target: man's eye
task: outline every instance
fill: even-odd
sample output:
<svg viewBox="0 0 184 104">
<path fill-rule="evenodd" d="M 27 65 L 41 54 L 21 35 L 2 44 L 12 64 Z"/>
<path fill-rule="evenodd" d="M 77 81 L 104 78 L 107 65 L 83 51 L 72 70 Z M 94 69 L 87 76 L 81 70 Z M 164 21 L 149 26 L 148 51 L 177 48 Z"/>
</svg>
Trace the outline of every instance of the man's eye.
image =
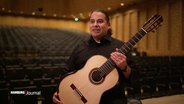
<svg viewBox="0 0 184 104">
<path fill-rule="evenodd" d="M 101 20 L 96 21 L 99 23 L 103 23 L 103 20 L 99 19 Z"/>
</svg>

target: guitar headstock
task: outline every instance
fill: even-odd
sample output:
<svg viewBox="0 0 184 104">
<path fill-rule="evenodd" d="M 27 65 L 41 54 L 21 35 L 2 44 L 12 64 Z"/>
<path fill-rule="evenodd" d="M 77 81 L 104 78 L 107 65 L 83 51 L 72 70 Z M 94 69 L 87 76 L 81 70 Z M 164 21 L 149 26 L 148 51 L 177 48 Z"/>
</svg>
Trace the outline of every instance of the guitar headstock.
<svg viewBox="0 0 184 104">
<path fill-rule="evenodd" d="M 143 27 L 144 31 L 149 32 L 153 31 L 158 28 L 163 21 L 163 19 L 161 15 L 156 14 L 150 18 L 143 26 L 142 29 Z"/>
</svg>

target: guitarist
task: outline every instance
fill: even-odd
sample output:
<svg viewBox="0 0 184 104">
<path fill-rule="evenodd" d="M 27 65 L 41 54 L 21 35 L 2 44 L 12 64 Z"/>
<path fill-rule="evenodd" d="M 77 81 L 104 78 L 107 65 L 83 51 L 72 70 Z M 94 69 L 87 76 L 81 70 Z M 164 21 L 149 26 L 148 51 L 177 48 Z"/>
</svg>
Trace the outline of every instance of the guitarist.
<svg viewBox="0 0 184 104">
<path fill-rule="evenodd" d="M 103 10 L 96 10 L 91 13 L 89 24 L 91 37 L 85 42 L 83 42 L 76 47 L 69 60 L 68 67 L 71 71 L 78 69 L 81 69 L 85 64 L 88 59 L 94 55 L 101 55 L 107 57 L 105 58 L 110 58 L 115 62 L 116 66 L 115 66 L 118 71 L 119 75 L 119 81 L 117 85 L 116 85 L 111 89 L 107 91 L 102 95 L 101 99 L 100 104 L 127 104 L 127 99 L 124 93 L 124 87 L 125 82 L 130 82 L 133 78 L 134 80 L 134 71 L 132 66 L 133 66 L 131 59 L 130 54 L 125 55 L 121 53 L 117 52 L 118 48 L 122 46 L 125 43 L 121 41 L 111 37 L 111 29 L 109 17 L 107 13 Z M 59 104 L 64 104 L 59 100 L 57 92 L 56 91 L 53 95 L 53 102 Z"/>
</svg>

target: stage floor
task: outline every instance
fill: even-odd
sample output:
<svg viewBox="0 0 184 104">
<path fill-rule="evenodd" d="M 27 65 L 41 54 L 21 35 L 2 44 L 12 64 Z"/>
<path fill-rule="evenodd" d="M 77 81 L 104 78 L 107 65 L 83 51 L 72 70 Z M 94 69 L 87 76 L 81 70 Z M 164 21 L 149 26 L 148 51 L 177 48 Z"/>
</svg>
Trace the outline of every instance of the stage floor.
<svg viewBox="0 0 184 104">
<path fill-rule="evenodd" d="M 163 97 L 153 98 L 145 99 L 141 100 L 142 104 L 184 104 L 184 94 L 180 94 L 178 95 L 165 96 Z"/>
</svg>

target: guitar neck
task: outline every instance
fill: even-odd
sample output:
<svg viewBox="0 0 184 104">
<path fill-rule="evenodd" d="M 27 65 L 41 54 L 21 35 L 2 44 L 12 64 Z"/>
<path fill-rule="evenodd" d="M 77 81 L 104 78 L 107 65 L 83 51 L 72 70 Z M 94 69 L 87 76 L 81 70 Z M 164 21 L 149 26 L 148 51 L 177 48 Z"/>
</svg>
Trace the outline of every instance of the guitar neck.
<svg viewBox="0 0 184 104">
<path fill-rule="evenodd" d="M 127 54 L 138 41 L 148 32 L 144 31 L 144 29 L 140 29 L 133 37 L 129 39 L 129 41 L 122 46 L 121 47 L 119 50 L 119 52 L 123 54 Z"/>
<path fill-rule="evenodd" d="M 127 54 L 136 43 L 148 32 L 144 31 L 144 29 L 140 29 L 133 37 L 129 39 L 129 41 L 122 46 L 121 47 L 118 51 L 119 52 L 123 54 Z M 110 73 L 112 69 L 113 69 L 115 65 L 114 61 L 110 58 L 99 68 L 100 73 L 101 71 L 101 76 L 103 76 L 103 77 L 107 75 L 109 73 Z"/>
</svg>

